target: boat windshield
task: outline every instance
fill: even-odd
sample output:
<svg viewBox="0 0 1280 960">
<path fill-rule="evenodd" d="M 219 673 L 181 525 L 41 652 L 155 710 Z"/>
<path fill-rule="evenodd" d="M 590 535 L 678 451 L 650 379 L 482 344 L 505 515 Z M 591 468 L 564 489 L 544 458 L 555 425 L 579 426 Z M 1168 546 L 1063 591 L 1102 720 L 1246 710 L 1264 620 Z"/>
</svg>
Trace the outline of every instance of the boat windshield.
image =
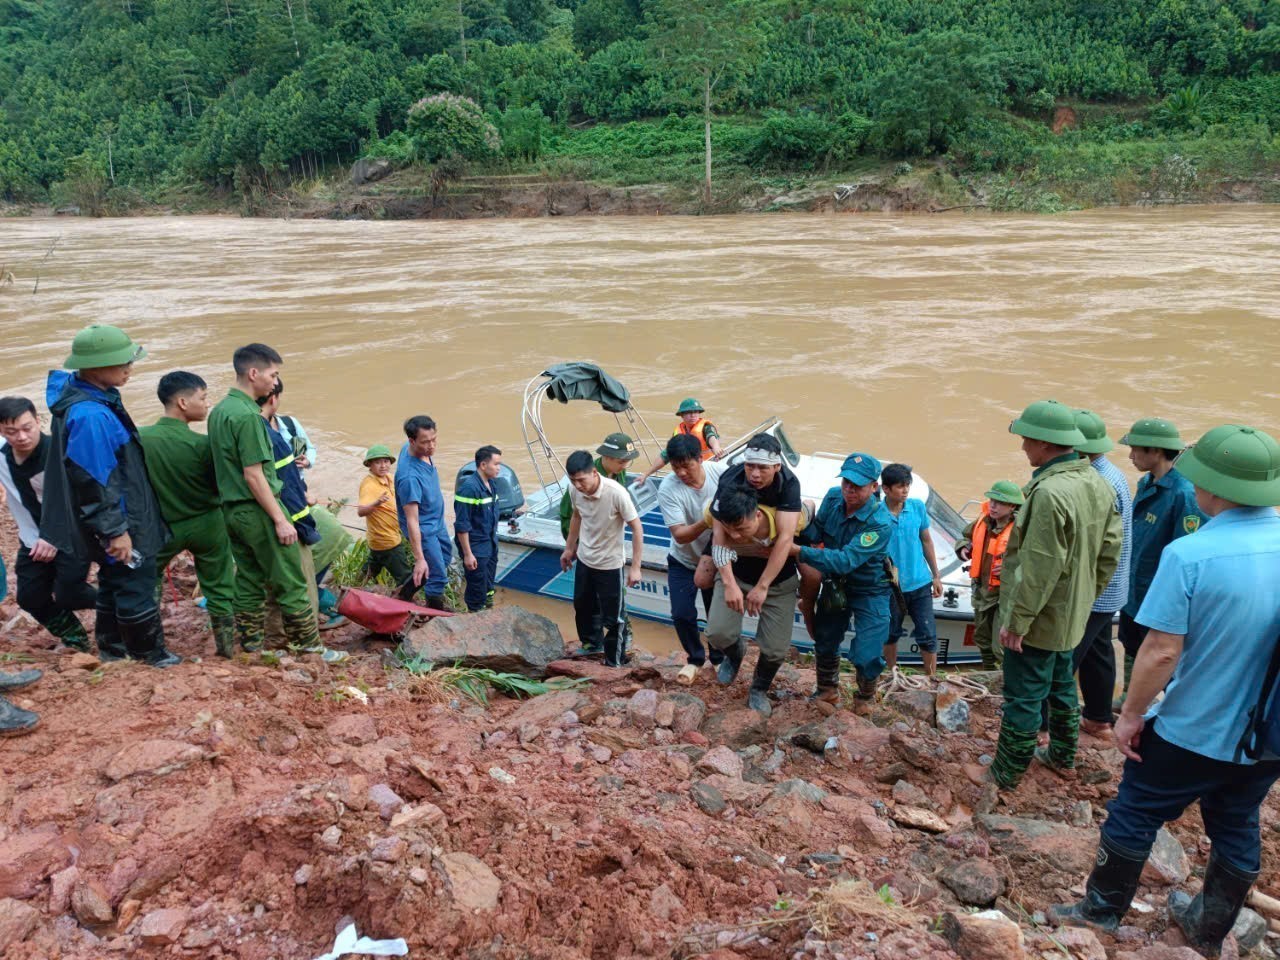
<svg viewBox="0 0 1280 960">
<path fill-rule="evenodd" d="M 939 527 L 949 541 L 953 544 L 960 539 L 966 522 L 955 509 L 931 488 L 925 505 L 931 521 Z"/>
<path fill-rule="evenodd" d="M 781 447 L 783 455 L 792 468 L 796 467 L 799 463 L 800 457 L 794 449 L 784 431 L 780 422 L 771 432 L 778 441 Z"/>
</svg>

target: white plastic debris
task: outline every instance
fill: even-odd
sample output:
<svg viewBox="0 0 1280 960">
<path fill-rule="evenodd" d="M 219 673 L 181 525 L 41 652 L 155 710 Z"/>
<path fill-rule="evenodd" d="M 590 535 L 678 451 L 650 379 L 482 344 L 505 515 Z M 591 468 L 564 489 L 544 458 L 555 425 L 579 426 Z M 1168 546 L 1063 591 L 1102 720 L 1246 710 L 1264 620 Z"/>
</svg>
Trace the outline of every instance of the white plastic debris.
<svg viewBox="0 0 1280 960">
<path fill-rule="evenodd" d="M 337 960 L 341 957 L 351 955 L 384 956 L 399 957 L 408 955 L 408 948 L 405 940 L 401 938 L 390 940 L 375 940 L 359 936 L 354 924 L 350 924 L 337 934 L 332 950 L 314 959 L 317 960 Z"/>
<path fill-rule="evenodd" d="M 489 775 L 498 782 L 510 785 L 517 782 L 515 777 L 499 767 L 496 766 L 489 769 Z"/>
<path fill-rule="evenodd" d="M 344 695 L 349 696 L 363 704 L 367 705 L 369 701 L 365 692 L 354 686 L 342 686 L 339 691 Z"/>
</svg>

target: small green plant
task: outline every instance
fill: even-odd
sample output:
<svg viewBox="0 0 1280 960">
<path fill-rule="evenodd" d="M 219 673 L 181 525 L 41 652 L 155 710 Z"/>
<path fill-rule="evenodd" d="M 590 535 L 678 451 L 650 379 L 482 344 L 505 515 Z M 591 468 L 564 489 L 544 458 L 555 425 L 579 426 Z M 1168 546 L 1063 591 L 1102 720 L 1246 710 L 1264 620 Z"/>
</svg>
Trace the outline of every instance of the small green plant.
<svg viewBox="0 0 1280 960">
<path fill-rule="evenodd" d="M 772 907 L 772 910 L 777 911 L 785 911 L 790 910 L 793 905 L 793 901 L 786 899 L 778 899 Z"/>
<path fill-rule="evenodd" d="M 577 688 L 587 683 L 585 679 L 557 677 L 539 681 L 521 674 L 500 672 L 484 668 L 462 667 L 456 663 L 452 666 L 442 667 L 419 655 L 408 655 L 399 650 L 396 655 L 399 667 L 409 673 L 414 680 L 409 684 L 411 691 L 429 700 L 443 703 L 460 695 L 482 706 L 488 706 L 490 689 L 517 698 L 538 696 L 552 691 Z"/>
<path fill-rule="evenodd" d="M 886 906 L 896 906 L 897 903 L 888 884 L 884 884 L 880 888 L 876 890 L 876 895 L 881 902 Z"/>
</svg>

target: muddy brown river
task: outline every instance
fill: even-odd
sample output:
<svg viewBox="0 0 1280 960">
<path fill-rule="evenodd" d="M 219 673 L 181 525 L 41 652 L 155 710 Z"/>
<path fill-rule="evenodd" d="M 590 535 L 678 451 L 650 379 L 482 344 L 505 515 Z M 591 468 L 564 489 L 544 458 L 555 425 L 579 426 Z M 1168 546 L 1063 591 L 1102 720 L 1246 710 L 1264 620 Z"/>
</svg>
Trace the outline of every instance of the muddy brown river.
<svg viewBox="0 0 1280 960">
<path fill-rule="evenodd" d="M 284 354 L 285 411 L 301 420 L 320 449 L 310 485 L 323 496 L 354 498 L 363 450 L 375 441 L 400 446 L 402 420 L 426 412 L 439 420 L 442 475 L 450 478 L 479 444 L 496 442 L 528 487 L 533 477 L 519 432 L 523 384 L 553 361 L 589 358 L 623 381 L 658 436 L 669 434 L 677 400 L 695 394 L 726 436 L 736 436 L 772 414 L 782 418 L 793 445 L 802 452 L 863 450 L 911 464 L 957 507 L 999 477 L 1024 478 L 1028 469 L 1007 423 L 1026 402 L 1048 396 L 1099 412 L 1116 438 L 1140 415 L 1169 416 L 1191 437 L 1224 420 L 1280 429 L 1276 359 L 1280 352 L 1280 219 L 1273 207 L 1235 206 L 1108 210 L 1060 216 L 748 216 L 381 223 L 169 217 L 121 220 L 12 220 L 0 222 L 0 279 L 11 270 L 14 282 L 0 289 L 4 352 L 0 391 L 43 395 L 44 371 L 61 363 L 75 330 L 95 320 L 123 326 L 148 349 L 124 395 L 139 423 L 159 415 L 153 389 L 161 373 L 182 367 L 201 373 L 219 397 L 230 383 L 233 348 L 252 339 L 267 342 Z M 613 418 L 575 405 L 550 411 L 550 436 L 559 447 L 598 442 Z"/>
</svg>

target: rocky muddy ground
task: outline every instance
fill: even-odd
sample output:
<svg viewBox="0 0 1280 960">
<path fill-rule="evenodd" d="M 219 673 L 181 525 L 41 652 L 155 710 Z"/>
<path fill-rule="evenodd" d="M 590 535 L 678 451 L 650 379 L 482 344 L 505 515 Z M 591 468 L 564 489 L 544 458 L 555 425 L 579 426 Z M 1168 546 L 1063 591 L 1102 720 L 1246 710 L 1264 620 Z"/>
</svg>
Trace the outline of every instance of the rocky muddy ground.
<svg viewBox="0 0 1280 960">
<path fill-rule="evenodd" d="M 1115 937 L 1044 926 L 1043 910 L 1077 892 L 1093 858 L 1097 826 L 1115 786 L 1120 758 L 1107 744 L 1086 739 L 1079 774 L 1069 782 L 1036 767 L 1016 795 L 995 798 L 980 782 L 995 743 L 997 698 L 974 700 L 965 729 L 964 708 L 924 693 L 894 694 L 865 714 L 819 715 L 804 699 L 814 675 L 801 663 L 783 669 L 771 719 L 743 710 L 744 680 L 726 692 L 704 676 L 692 688 L 675 685 L 676 664 L 650 659 L 619 673 L 579 661 L 560 661 L 551 670 L 587 678 L 587 684 L 521 702 L 495 697 L 487 709 L 463 699 L 431 703 L 405 672 L 384 666 L 383 645 L 350 628 L 328 642 L 352 651 L 350 663 L 329 667 L 316 658 L 219 661 L 188 599 L 189 574 L 179 573 L 165 608 L 171 647 L 192 660 L 164 672 L 56 650 L 37 630 L 19 620 L 2 637 L 7 669 L 31 662 L 47 675 L 13 699 L 44 717 L 37 732 L 0 743 L 0 954 L 7 958 L 190 957 L 307 960 L 328 950 L 337 928 L 353 921 L 365 936 L 406 938 L 413 958 L 627 958 L 1052 958 L 1166 960 L 1195 957 L 1168 926 L 1163 899 L 1173 883 L 1195 890 L 1208 848 L 1194 811 L 1163 836 L 1136 907 Z M 1264 814 L 1268 866 L 1277 862 L 1274 804 Z M 10 599 L 0 613 L 5 624 L 17 613 Z M 1280 894 L 1269 871 L 1261 889 Z M 1247 943 L 1263 934 L 1256 916 Z"/>
</svg>

